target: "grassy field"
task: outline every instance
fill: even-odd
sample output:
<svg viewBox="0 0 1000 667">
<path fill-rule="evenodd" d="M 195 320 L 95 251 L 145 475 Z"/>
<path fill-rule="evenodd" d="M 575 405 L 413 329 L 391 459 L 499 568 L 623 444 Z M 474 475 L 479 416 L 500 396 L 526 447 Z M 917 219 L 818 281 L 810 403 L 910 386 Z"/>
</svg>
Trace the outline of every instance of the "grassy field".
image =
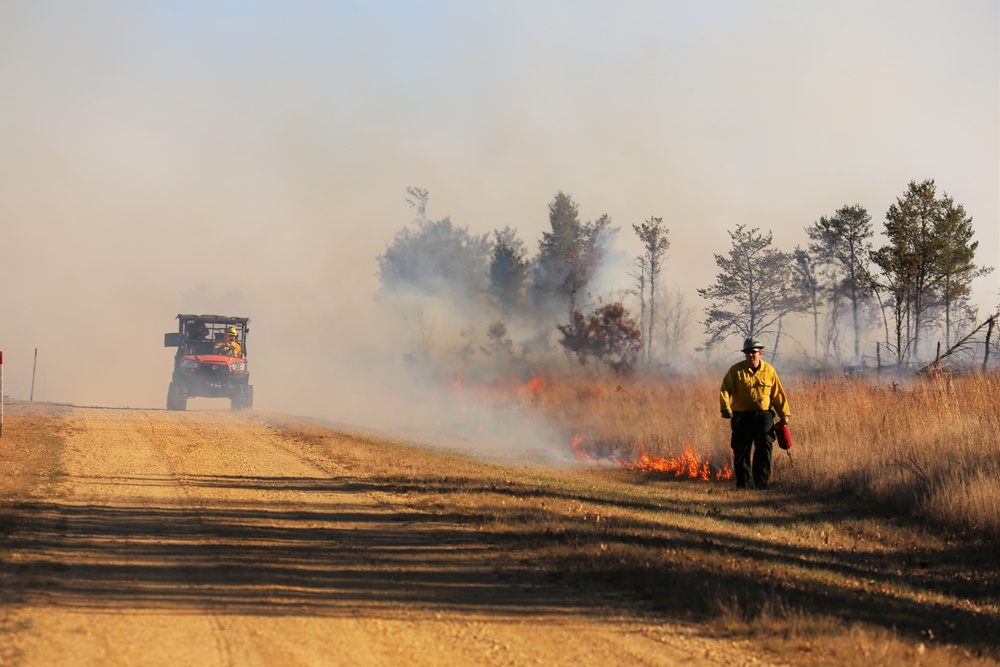
<svg viewBox="0 0 1000 667">
<path fill-rule="evenodd" d="M 1000 376 L 993 374 L 911 380 L 907 383 L 782 378 L 792 407 L 793 448 L 787 455 L 775 447 L 773 484 L 795 492 L 845 493 L 903 515 L 918 517 L 944 528 L 1000 538 L 1000 384 Z M 548 380 L 540 391 L 533 393 L 532 404 L 575 434 L 582 456 L 623 462 L 636 461 L 643 454 L 675 460 L 689 447 L 703 460 L 710 459 L 715 470 L 729 459 L 729 423 L 717 416 L 719 378 L 691 377 L 668 381 L 643 379 L 627 383 L 576 378 L 572 383 Z"/>
<path fill-rule="evenodd" d="M 739 492 L 725 479 L 730 459 L 728 422 L 717 416 L 719 378 L 639 379 L 627 382 L 576 376 L 571 380 L 540 376 L 519 387 L 519 399 L 556 421 L 569 434 L 581 465 L 580 478 L 524 478 L 508 485 L 512 499 L 538 503 L 534 513 L 496 519 L 513 530 L 546 536 L 538 542 L 538 559 L 636 593 L 670 613 L 699 615 L 722 632 L 744 632 L 794 655 L 794 662 L 853 665 L 912 663 L 923 652 L 953 641 L 958 652 L 924 656 L 923 664 L 968 664 L 974 652 L 992 655 L 1000 643 L 1000 573 L 1000 413 L 996 406 L 1000 377 L 991 375 L 872 381 L 783 377 L 792 408 L 793 448 L 788 454 L 776 448 L 772 484 L 768 493 Z M 553 505 L 551 498 L 579 498 L 578 505 Z"/>
<path fill-rule="evenodd" d="M 524 463 L 492 464 L 432 448 L 394 442 L 259 413 L 271 426 L 351 470 L 364 470 L 399 507 L 434 518 L 445 530 L 485 535 L 501 557 L 498 566 L 511 585 L 607 596 L 626 608 L 697 622 L 709 636 L 753 641 L 772 662 L 799 665 L 1000 665 L 1000 540 L 997 535 L 999 419 L 991 400 L 998 390 L 996 375 L 882 385 L 783 378 L 790 397 L 795 444 L 791 459 L 776 450 L 774 482 L 766 492 L 735 489 L 732 480 L 714 478 L 728 460 L 728 423 L 717 417 L 717 378 L 620 383 L 581 378 L 565 381 L 549 378 L 511 389 L 506 399 L 545 413 L 571 434 L 580 458 L 576 464 L 556 468 Z M 10 410 L 1 444 L 9 475 L 0 485 L 0 531 L 15 517 L 18 497 L 34 478 L 58 474 L 59 433 L 45 416 L 23 404 Z M 644 452 L 650 460 L 680 458 L 687 449 L 699 464 L 652 473 L 638 465 Z M 701 470 L 708 461 L 711 479 L 689 478 L 691 469 Z"/>
</svg>

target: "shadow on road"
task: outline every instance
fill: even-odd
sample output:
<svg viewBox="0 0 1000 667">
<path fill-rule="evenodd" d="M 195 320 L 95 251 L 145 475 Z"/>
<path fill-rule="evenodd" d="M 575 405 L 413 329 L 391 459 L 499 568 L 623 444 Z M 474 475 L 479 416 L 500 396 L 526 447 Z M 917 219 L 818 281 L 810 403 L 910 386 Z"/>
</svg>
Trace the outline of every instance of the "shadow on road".
<svg viewBox="0 0 1000 667">
<path fill-rule="evenodd" d="M 17 557 L 0 561 L 0 575 L 9 594 L 61 606 L 97 609 L 127 606 L 184 612 L 193 606 L 240 614 L 387 615 L 404 605 L 420 604 L 449 609 L 476 609 L 492 613 L 573 612 L 600 602 L 568 594 L 565 586 L 553 586 L 551 576 L 530 563 L 512 560 L 505 546 L 516 540 L 509 535 L 481 530 L 485 518 L 472 514 L 446 514 L 373 507 L 368 496 L 360 495 L 357 504 L 310 504 L 307 509 L 278 503 L 203 507 L 196 504 L 105 506 L 52 502 L 7 505 L 17 516 L 16 528 L 2 543 L 3 550 Z M 372 488 L 346 479 L 206 477 L 193 476 L 182 480 L 185 485 L 280 492 L 355 493 Z M 132 478 L 114 482 L 140 486 L 174 485 L 176 479 Z"/>
<path fill-rule="evenodd" d="M 393 617 L 414 606 L 495 616 L 524 617 L 536 614 L 603 612 L 626 596 L 671 614 L 703 616 L 720 613 L 719 601 L 736 598 L 743 609 L 772 605 L 808 610 L 918 635 L 930 628 L 953 643 L 981 646 L 985 638 L 1000 636 L 1000 624 L 992 610 L 998 595 L 993 546 L 952 544 L 949 553 L 887 552 L 876 561 L 864 553 L 778 545 L 725 530 L 727 503 L 777 502 L 774 497 L 720 499 L 715 510 L 722 518 L 699 530 L 673 518 L 693 511 L 661 494 L 655 506 L 634 502 L 627 529 L 526 505 L 499 516 L 494 509 L 501 499 L 519 495 L 553 501 L 572 500 L 598 507 L 629 501 L 516 483 L 475 489 L 483 503 L 449 503 L 449 495 L 470 494 L 468 483 L 434 479 L 189 476 L 180 480 L 183 488 L 238 491 L 231 497 L 269 499 L 206 504 L 185 500 L 125 506 L 102 506 L 55 502 L 8 505 L 18 516 L 16 529 L 4 539 L 0 576 L 7 594 L 24 601 L 99 611 L 123 607 L 181 613 L 204 608 L 231 614 Z M 371 500 L 377 493 L 435 497 L 438 504 L 381 505 Z M 76 480 L 83 484 L 176 485 L 177 479 L 144 478 Z M 797 500 L 817 515 L 835 510 L 805 498 Z M 971 572 L 986 567 L 985 579 L 963 580 L 963 565 Z M 627 555 L 638 551 L 662 555 L 653 563 Z M 721 568 L 723 560 L 762 566 L 745 568 Z M 871 582 L 862 589 L 836 583 L 846 579 Z M 283 492 L 300 500 L 284 502 Z"/>
</svg>

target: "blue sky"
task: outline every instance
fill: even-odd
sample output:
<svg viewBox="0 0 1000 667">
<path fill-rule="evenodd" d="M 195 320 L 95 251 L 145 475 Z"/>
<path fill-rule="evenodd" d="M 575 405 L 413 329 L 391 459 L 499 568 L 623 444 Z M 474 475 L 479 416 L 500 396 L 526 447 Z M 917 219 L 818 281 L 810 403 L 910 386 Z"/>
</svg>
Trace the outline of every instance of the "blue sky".
<svg viewBox="0 0 1000 667">
<path fill-rule="evenodd" d="M 912 180 L 935 179 L 975 220 L 980 263 L 1000 267 L 1000 5 L 995 2 L 379 2 L 32 2 L 0 1 L 0 213 L 5 237 L 0 280 L 25 287 L 0 297 L 8 323 L 0 341 L 18 359 L 38 345 L 64 366 L 90 348 L 70 349 L 55 332 L 67 320 L 84 332 L 109 319 L 155 340 L 180 310 L 253 310 L 276 341 L 296 333 L 302 320 L 347 340 L 354 334 L 333 312 L 370 312 L 377 256 L 411 217 L 403 196 L 408 185 L 430 190 L 432 217 L 448 216 L 477 234 L 512 225 L 533 252 L 547 224 L 547 205 L 558 190 L 572 194 L 586 220 L 607 213 L 622 230 L 619 241 L 626 256 L 638 252 L 630 225 L 661 215 L 671 230 L 672 246 L 663 278 L 703 308 L 694 291 L 715 279 L 714 254 L 729 250 L 727 231 L 742 223 L 772 231 L 782 250 L 807 242 L 803 228 L 846 204 L 863 204 L 879 229 L 886 211 Z M 996 272 L 973 286 L 983 310 L 1000 302 Z M 78 380 L 52 374 L 48 387 L 66 399 L 86 391 Z M 14 363 L 12 386 L 23 392 L 26 366 Z M 143 395 L 157 405 L 161 388 L 153 382 Z"/>
</svg>

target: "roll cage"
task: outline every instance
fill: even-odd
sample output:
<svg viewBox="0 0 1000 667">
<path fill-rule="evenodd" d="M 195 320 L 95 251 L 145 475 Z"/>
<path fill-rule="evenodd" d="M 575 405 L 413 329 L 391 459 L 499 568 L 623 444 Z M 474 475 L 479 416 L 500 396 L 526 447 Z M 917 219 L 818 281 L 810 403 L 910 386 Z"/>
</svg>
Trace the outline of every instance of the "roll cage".
<svg viewBox="0 0 1000 667">
<path fill-rule="evenodd" d="M 249 331 L 249 318 L 213 315 L 178 314 L 178 331 L 165 334 L 164 343 L 165 347 L 176 347 L 175 368 L 185 356 L 214 354 L 214 345 L 224 340 L 224 331 L 230 327 L 235 327 L 237 331 L 237 339 L 242 349 L 243 356 L 247 357 L 247 335 Z"/>
</svg>

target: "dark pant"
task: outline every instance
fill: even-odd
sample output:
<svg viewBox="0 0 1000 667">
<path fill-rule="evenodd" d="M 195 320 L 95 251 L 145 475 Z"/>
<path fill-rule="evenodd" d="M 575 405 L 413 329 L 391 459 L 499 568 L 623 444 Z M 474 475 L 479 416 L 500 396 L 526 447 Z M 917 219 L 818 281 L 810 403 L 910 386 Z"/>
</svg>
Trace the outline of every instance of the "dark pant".
<svg viewBox="0 0 1000 667">
<path fill-rule="evenodd" d="M 734 473 L 738 488 L 745 488 L 752 474 L 755 488 L 766 489 L 770 477 L 773 443 L 775 439 L 774 424 L 774 414 L 770 411 L 754 411 L 752 412 L 734 412 L 732 419 L 732 429 L 731 446 L 734 457 Z"/>
</svg>

